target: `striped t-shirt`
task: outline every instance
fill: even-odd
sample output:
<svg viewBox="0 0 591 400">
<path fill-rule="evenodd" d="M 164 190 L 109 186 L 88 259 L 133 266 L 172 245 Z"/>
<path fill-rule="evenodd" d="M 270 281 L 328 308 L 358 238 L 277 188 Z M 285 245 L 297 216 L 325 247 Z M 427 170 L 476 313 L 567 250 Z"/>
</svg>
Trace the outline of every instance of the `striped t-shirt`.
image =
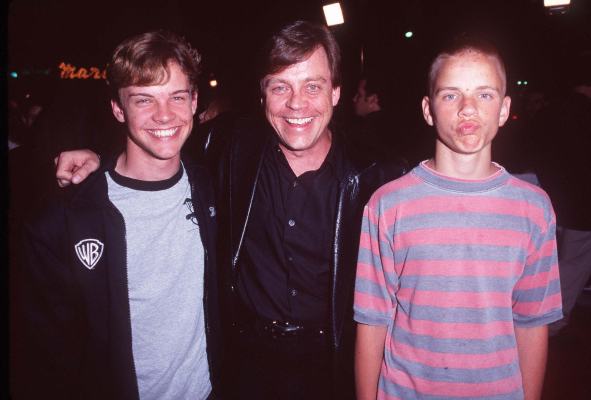
<svg viewBox="0 0 591 400">
<path fill-rule="evenodd" d="M 548 196 L 539 188 L 513 177 L 503 169 L 485 180 L 459 180 L 439 175 L 422 163 L 406 175 L 381 187 L 372 197 L 365 208 L 361 235 L 355 294 L 355 320 L 359 323 L 388 326 L 378 391 L 378 399 L 449 399 L 458 398 L 521 399 L 523 394 L 514 327 L 532 327 L 550 323 L 562 317 L 555 235 L 555 217 Z"/>
</svg>

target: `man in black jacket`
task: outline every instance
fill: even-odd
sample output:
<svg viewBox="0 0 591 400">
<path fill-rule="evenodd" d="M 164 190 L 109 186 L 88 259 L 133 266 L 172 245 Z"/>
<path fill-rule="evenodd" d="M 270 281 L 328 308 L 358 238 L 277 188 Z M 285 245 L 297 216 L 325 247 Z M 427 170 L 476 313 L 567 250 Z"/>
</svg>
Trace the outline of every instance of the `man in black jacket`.
<svg viewBox="0 0 591 400">
<path fill-rule="evenodd" d="M 354 397 L 352 368 L 354 335 L 352 316 L 352 295 L 362 208 L 374 189 L 404 172 L 400 167 L 381 168 L 374 163 L 360 162 L 329 125 L 333 111 L 339 100 L 341 80 L 339 68 L 340 54 L 336 40 L 326 27 L 300 21 L 282 27 L 268 42 L 262 60 L 260 86 L 266 121 L 239 125 L 222 160 L 219 170 L 220 196 L 221 264 L 227 291 L 224 299 L 231 302 L 232 346 L 228 353 L 234 360 L 226 365 L 235 366 L 236 397 L 243 399 L 340 399 Z"/>
<path fill-rule="evenodd" d="M 220 268 L 224 292 L 223 298 L 228 351 L 224 371 L 228 397 L 244 399 L 345 399 L 354 397 L 353 370 L 354 325 L 352 318 L 352 301 L 361 218 L 363 207 L 373 191 L 384 183 L 400 176 L 405 171 L 397 165 L 381 166 L 358 157 L 328 125 L 340 96 L 340 52 L 335 38 L 326 27 L 301 21 L 284 26 L 267 43 L 262 61 L 260 86 L 265 119 L 240 121 L 230 136 L 216 174 L 220 228 Z M 83 152 L 62 161 L 58 168 L 58 179 L 77 182 L 89 172 L 88 154 Z"/>
<path fill-rule="evenodd" d="M 112 91 L 112 111 L 116 119 L 126 125 L 126 149 L 113 160 L 103 163 L 102 170 L 60 201 L 51 205 L 25 227 L 25 259 L 20 290 L 25 323 L 24 342 L 26 364 L 23 373 L 29 377 L 29 384 L 14 389 L 15 398 L 104 399 L 208 399 L 217 391 L 220 335 L 215 252 L 216 225 L 213 193 L 208 174 L 202 169 L 181 160 L 180 151 L 191 131 L 197 104 L 197 79 L 200 67 L 200 55 L 183 40 L 170 32 L 159 31 L 142 34 L 125 40 L 115 50 L 108 68 L 108 81 Z"/>
</svg>

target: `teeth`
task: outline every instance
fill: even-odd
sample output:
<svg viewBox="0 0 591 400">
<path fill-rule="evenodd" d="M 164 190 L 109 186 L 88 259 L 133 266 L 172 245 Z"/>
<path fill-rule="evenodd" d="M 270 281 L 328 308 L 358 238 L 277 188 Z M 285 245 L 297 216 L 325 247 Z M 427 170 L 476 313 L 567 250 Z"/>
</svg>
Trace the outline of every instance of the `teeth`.
<svg viewBox="0 0 591 400">
<path fill-rule="evenodd" d="M 301 125 L 309 123 L 314 118 L 310 117 L 307 117 L 309 118 L 286 118 L 286 121 L 291 124 L 294 124 Z"/>
<path fill-rule="evenodd" d="M 158 130 L 149 130 L 150 133 L 158 137 L 169 137 L 175 134 L 177 130 L 177 128 L 170 128 L 172 129 Z"/>
</svg>

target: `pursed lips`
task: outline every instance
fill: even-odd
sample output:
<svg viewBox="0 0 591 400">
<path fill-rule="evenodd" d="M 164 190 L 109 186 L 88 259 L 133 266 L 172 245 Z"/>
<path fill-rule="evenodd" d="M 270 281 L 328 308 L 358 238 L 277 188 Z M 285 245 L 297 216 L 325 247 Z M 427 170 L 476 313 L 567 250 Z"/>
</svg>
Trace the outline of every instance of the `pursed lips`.
<svg viewBox="0 0 591 400">
<path fill-rule="evenodd" d="M 465 122 L 461 122 L 458 126 L 458 130 L 463 134 L 471 134 L 475 132 L 480 126 L 477 122 L 473 121 L 463 121 Z"/>
</svg>

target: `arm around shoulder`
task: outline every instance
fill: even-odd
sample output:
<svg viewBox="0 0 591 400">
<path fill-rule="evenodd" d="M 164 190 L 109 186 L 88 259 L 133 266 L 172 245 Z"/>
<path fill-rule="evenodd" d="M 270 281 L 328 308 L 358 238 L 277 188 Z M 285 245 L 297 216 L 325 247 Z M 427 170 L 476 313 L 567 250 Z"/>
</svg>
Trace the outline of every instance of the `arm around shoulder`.
<svg viewBox="0 0 591 400">
<path fill-rule="evenodd" d="M 100 165 L 100 159 L 98 155 L 92 151 L 87 149 L 66 151 L 59 154 L 54 161 L 56 165 L 56 177 L 59 187 L 66 187 L 72 183 L 77 184 L 81 182 L 88 177 L 88 175 L 98 169 Z"/>
</svg>

